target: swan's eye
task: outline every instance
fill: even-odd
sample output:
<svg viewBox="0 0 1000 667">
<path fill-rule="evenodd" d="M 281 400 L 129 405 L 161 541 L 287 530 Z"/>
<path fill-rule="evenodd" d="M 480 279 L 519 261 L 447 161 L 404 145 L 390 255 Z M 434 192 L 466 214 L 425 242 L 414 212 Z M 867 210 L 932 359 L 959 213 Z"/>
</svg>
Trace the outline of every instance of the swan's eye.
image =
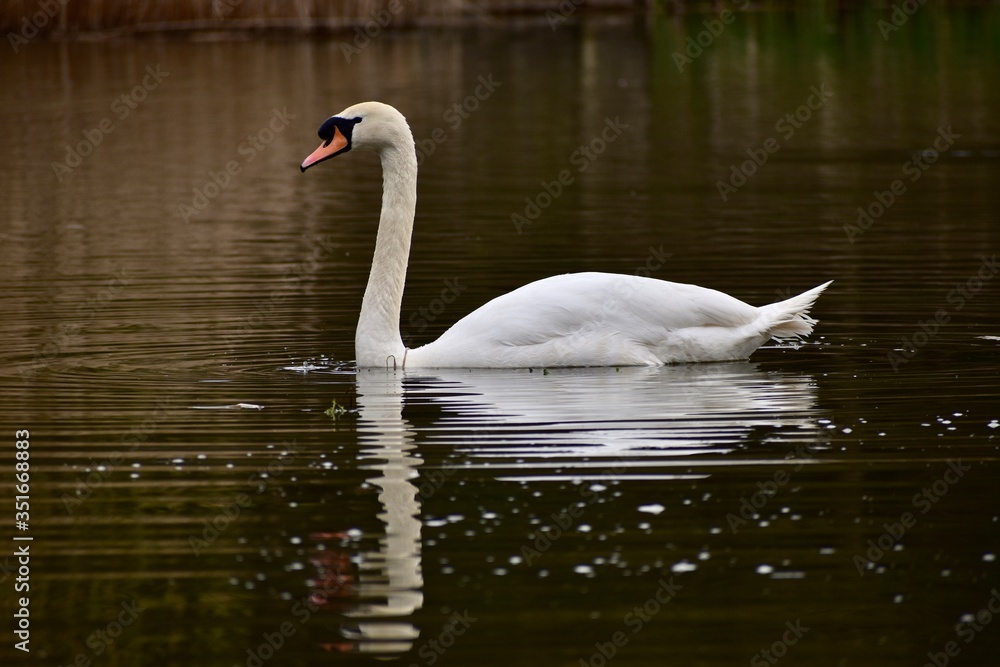
<svg viewBox="0 0 1000 667">
<path fill-rule="evenodd" d="M 332 117 L 324 122 L 320 127 L 318 133 L 319 137 L 324 141 L 324 147 L 328 147 L 333 139 L 337 125 L 336 121 L 340 119 Z"/>
<path fill-rule="evenodd" d="M 319 129 L 318 135 L 324 142 L 323 146 L 328 147 L 335 136 L 335 132 L 338 128 L 344 136 L 350 141 L 352 135 L 353 127 L 364 119 L 360 117 L 349 119 L 334 116 L 326 120 Z"/>
</svg>

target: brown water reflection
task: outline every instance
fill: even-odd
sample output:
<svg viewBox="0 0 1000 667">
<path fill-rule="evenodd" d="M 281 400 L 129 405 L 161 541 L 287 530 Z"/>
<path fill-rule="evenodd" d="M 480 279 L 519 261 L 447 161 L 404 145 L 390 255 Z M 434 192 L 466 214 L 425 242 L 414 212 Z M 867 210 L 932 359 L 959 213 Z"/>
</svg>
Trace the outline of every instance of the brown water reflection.
<svg viewBox="0 0 1000 667">
<path fill-rule="evenodd" d="M 746 12 L 683 73 L 671 56 L 705 17 L 649 21 L 621 18 L 561 26 L 386 34 L 348 63 L 336 41 L 187 42 L 155 39 L 99 43 L 35 43 L 0 62 L 6 93 L 0 149 L 4 332 L 1 418 L 7 431 L 32 430 L 32 664 L 67 665 L 81 655 L 94 664 L 327 664 L 396 656 L 408 664 L 595 664 L 615 645 L 614 665 L 746 663 L 780 640 L 789 623 L 808 628 L 781 663 L 919 665 L 957 640 L 962 665 L 993 665 L 1000 641 L 993 625 L 959 636 L 996 587 L 1000 523 L 994 498 L 998 425 L 998 303 L 992 258 L 998 246 L 1000 99 L 995 10 L 925 8 L 902 30 L 883 41 L 873 11 Z M 747 363 L 656 369 L 356 375 L 352 364 L 354 326 L 370 261 L 381 183 L 377 161 L 359 154 L 307 179 L 296 168 L 325 116 L 372 97 L 404 109 L 423 150 L 414 248 L 402 318 L 404 340 L 420 345 L 487 299 L 538 277 L 579 269 L 636 272 L 717 288 L 759 304 L 835 278 L 817 306 L 817 334 L 800 348 L 768 347 Z M 718 185 L 771 139 L 781 147 L 724 201 Z M 904 170 L 949 127 L 958 137 L 916 181 Z M 789 136 L 776 125 L 823 86 L 833 93 Z M 907 189 L 859 235 L 844 230 L 893 185 Z M 582 168 L 577 154 L 611 119 L 628 127 Z M 106 120 L 114 127 L 68 174 L 56 167 Z M 547 207 L 538 196 L 565 169 L 573 179 Z M 129 605 L 137 611 L 112 643 L 99 638 Z M 4 569 L 0 609 L 14 613 L 11 575 Z M 678 587 L 669 602 L 646 605 L 671 578 Z M 323 414 L 334 400 L 353 409 L 335 422 Z M 908 511 L 915 521 L 900 538 L 890 536 Z M 543 210 L 518 229 L 530 202 Z M 26 657 L 3 644 L 4 664 Z"/>
</svg>

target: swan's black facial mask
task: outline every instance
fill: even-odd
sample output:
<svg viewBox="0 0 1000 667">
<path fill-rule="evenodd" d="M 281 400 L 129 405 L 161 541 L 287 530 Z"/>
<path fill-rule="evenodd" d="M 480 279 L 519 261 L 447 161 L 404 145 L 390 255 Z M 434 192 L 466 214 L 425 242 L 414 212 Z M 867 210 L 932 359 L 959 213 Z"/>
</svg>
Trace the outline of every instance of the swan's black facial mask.
<svg viewBox="0 0 1000 667">
<path fill-rule="evenodd" d="M 307 168 L 350 150 L 352 146 L 353 127 L 362 121 L 360 117 L 349 119 L 334 116 L 326 120 L 319 129 L 318 134 L 324 143 L 302 162 L 300 169 L 304 172 Z"/>
</svg>

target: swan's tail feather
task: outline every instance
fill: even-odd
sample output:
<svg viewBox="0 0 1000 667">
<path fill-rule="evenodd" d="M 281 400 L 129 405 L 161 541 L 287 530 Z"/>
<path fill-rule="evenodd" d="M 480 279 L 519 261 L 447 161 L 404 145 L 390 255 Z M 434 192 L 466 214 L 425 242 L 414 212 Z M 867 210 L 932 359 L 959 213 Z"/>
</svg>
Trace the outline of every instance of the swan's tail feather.
<svg viewBox="0 0 1000 667">
<path fill-rule="evenodd" d="M 760 308 L 763 330 L 775 339 L 797 338 L 809 335 L 818 321 L 808 316 L 809 311 L 819 296 L 833 281 L 829 281 L 801 294 L 776 303 L 765 305 Z"/>
</svg>

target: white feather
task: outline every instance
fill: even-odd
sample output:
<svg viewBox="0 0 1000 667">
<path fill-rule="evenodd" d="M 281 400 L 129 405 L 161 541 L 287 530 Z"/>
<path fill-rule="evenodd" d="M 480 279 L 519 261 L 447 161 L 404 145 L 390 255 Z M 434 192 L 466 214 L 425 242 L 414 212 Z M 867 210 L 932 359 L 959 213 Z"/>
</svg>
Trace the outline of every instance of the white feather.
<svg viewBox="0 0 1000 667">
<path fill-rule="evenodd" d="M 721 361 L 744 359 L 770 338 L 809 334 L 815 322 L 806 312 L 829 282 L 790 300 L 757 308 L 716 290 L 635 276 L 603 273 L 563 274 L 535 282 L 496 298 L 459 321 L 435 342 L 407 352 L 406 367 L 532 367 L 660 365 L 670 363 Z"/>
</svg>

